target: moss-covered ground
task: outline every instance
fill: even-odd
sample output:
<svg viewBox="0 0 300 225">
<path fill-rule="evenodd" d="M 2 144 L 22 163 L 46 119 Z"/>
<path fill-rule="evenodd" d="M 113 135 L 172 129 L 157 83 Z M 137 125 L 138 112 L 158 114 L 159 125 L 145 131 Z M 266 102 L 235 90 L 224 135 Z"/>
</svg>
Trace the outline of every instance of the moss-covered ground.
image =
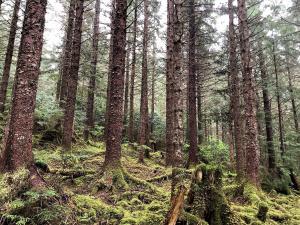
<svg viewBox="0 0 300 225">
<path fill-rule="evenodd" d="M 170 205 L 170 198 L 171 182 L 170 177 L 171 169 L 163 166 L 164 160 L 159 152 L 151 152 L 151 159 L 146 159 L 144 164 L 137 163 L 138 153 L 134 148 L 127 144 L 123 145 L 122 159 L 123 171 L 114 171 L 112 176 L 106 174 L 102 171 L 105 149 L 104 144 L 100 142 L 94 142 L 89 144 L 77 144 L 69 154 L 63 154 L 60 148 L 55 147 L 43 149 L 38 149 L 34 151 L 36 163 L 45 171 L 40 171 L 49 186 L 43 190 L 30 189 L 26 181 L 29 173 L 25 170 L 21 170 L 14 174 L 5 174 L 0 179 L 0 224 L 89 224 L 156 225 L 161 224 L 164 220 Z M 244 224 L 272 224 L 300 225 L 300 196 L 293 192 L 289 195 L 278 194 L 274 191 L 266 193 L 246 184 L 242 197 L 234 194 L 241 184 L 236 183 L 234 174 L 225 172 L 223 179 L 223 188 L 232 210 L 241 217 Z M 258 219 L 258 208 L 265 205 L 268 210 L 265 223 Z M 189 224 L 197 224 L 191 215 L 183 212 L 182 217 L 190 220 Z M 185 185 L 189 188 L 191 180 L 188 174 L 185 178 Z"/>
</svg>

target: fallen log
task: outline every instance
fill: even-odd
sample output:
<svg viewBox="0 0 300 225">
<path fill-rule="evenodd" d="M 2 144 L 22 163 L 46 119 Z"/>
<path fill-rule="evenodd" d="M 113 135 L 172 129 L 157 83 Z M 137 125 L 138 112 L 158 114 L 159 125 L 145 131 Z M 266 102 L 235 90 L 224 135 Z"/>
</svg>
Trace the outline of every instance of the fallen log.
<svg viewBox="0 0 300 225">
<path fill-rule="evenodd" d="M 171 206 L 171 207 L 168 213 L 164 224 L 167 225 L 175 225 L 179 217 L 183 207 L 184 203 L 184 197 L 187 190 L 182 184 L 178 189 L 176 196 L 174 196 Z"/>
</svg>

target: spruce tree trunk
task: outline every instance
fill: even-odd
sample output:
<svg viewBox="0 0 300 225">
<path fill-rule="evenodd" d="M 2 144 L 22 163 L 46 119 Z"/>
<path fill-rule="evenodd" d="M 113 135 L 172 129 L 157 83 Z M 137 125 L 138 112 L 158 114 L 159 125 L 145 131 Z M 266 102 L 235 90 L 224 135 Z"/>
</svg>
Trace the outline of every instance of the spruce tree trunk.
<svg viewBox="0 0 300 225">
<path fill-rule="evenodd" d="M 201 91 L 202 93 L 201 84 L 201 80 L 200 73 L 198 73 L 197 76 L 197 108 L 198 126 L 198 140 L 199 144 L 202 144 L 204 140 L 203 120 L 202 109 L 202 100 Z"/>
<path fill-rule="evenodd" d="M 43 42 L 43 38 L 47 0 L 27 0 L 24 19 L 20 46 L 14 84 L 14 89 L 12 101 L 12 108 L 10 118 L 6 128 L 0 166 L 1 172 L 12 172 L 22 167 L 29 169 L 31 177 L 30 183 L 34 186 L 44 185 L 44 181 L 38 174 L 34 162 L 32 150 L 32 142 L 33 116 L 35 107 L 39 73 Z"/>
<path fill-rule="evenodd" d="M 269 79 L 265 63 L 265 59 L 263 54 L 263 50 L 261 45 L 259 42 L 259 63 L 261 74 L 262 85 L 263 97 L 264 110 L 265 120 L 266 138 L 268 155 L 268 167 L 271 171 L 275 169 L 276 165 L 275 154 L 273 139 L 273 124 L 272 119 L 271 104 L 269 92 Z"/>
<path fill-rule="evenodd" d="M 166 165 L 169 166 L 174 162 L 173 159 L 174 155 L 173 154 L 172 136 L 173 126 L 172 120 L 173 102 L 173 98 L 172 94 L 173 90 L 173 78 L 172 80 L 173 72 L 173 51 L 174 45 L 173 41 L 174 37 L 173 20 L 174 9 L 173 0 L 168 0 L 167 5 L 167 50 L 166 73 Z"/>
<path fill-rule="evenodd" d="M 183 97 L 182 83 L 183 79 L 182 46 L 183 45 L 182 41 L 183 31 L 184 33 L 183 24 L 183 1 L 173 1 L 174 5 L 174 35 L 173 44 L 174 48 L 173 55 L 173 63 L 174 68 L 173 73 L 173 88 L 172 92 L 173 98 L 173 106 L 171 114 L 173 118 L 172 117 L 173 126 L 172 135 L 173 153 L 173 157 L 174 165 L 178 165 L 183 162 L 182 155 L 184 138 L 183 119 Z M 197 161 L 197 158 L 191 158 L 192 163 Z"/>
<path fill-rule="evenodd" d="M 126 66 L 125 81 L 125 85 L 124 102 L 124 127 L 125 125 L 124 130 L 125 132 L 128 125 L 128 119 L 129 99 L 129 85 L 130 71 L 129 66 L 130 68 L 130 45 L 128 44 L 126 56 Z"/>
<path fill-rule="evenodd" d="M 237 42 L 235 32 L 234 23 L 234 19 L 233 0 L 228 0 L 229 18 L 229 82 L 231 91 L 230 102 L 231 107 L 230 108 L 230 112 L 233 124 L 233 138 L 235 148 L 236 156 L 236 169 L 239 177 L 242 177 L 244 175 L 245 161 L 244 154 L 244 150 L 242 146 L 241 117 L 240 91 L 240 80 L 238 76 L 237 55 Z"/>
<path fill-rule="evenodd" d="M 288 78 L 289 90 L 290 94 L 290 98 L 292 106 L 293 115 L 294 121 L 295 131 L 296 131 L 298 135 L 299 133 L 299 125 L 298 120 L 297 109 L 295 101 L 294 90 L 292 83 L 292 81 L 290 69 L 289 65 L 287 66 Z"/>
<path fill-rule="evenodd" d="M 154 127 L 154 123 L 155 105 L 155 85 L 156 69 L 156 65 L 155 48 L 155 42 L 153 43 L 152 60 L 152 69 L 151 86 L 151 118 L 150 129 L 151 137 L 153 140 Z"/>
<path fill-rule="evenodd" d="M 142 73 L 141 94 L 140 113 L 139 134 L 139 143 L 140 147 L 139 154 L 139 162 L 144 162 L 144 156 L 146 151 L 145 150 L 143 146 L 149 144 L 149 140 L 147 136 L 149 127 L 149 122 L 148 101 L 148 73 L 147 71 L 148 67 L 147 63 L 148 51 L 148 39 L 149 33 L 148 35 L 149 11 L 148 9 L 149 5 L 148 0 L 144 0 L 144 22 L 143 43 L 143 50 L 142 69 Z"/>
<path fill-rule="evenodd" d="M 130 100 L 129 107 L 129 121 L 128 134 L 129 140 L 130 142 L 134 142 L 134 94 L 135 82 L 136 62 L 136 52 L 137 32 L 137 2 L 135 1 L 134 19 L 133 30 L 133 35 L 132 54 L 132 59 L 131 63 L 132 63 L 131 67 L 130 82 L 130 97 L 129 102 Z"/>
<path fill-rule="evenodd" d="M 6 52 L 4 66 L 1 84 L 0 89 L 0 113 L 3 113 L 5 109 L 7 90 L 11 67 L 15 40 L 17 28 L 18 16 L 21 0 L 15 0 L 10 29 L 8 42 Z"/>
<path fill-rule="evenodd" d="M 196 164 L 198 160 L 197 157 L 198 142 L 197 137 L 197 116 L 196 81 L 196 73 L 195 50 L 196 29 L 195 22 L 195 9 L 194 0 L 189 0 L 189 44 L 188 73 L 188 127 L 189 153 L 188 165 L 192 164 Z"/>
<path fill-rule="evenodd" d="M 255 185 L 259 185 L 259 169 L 260 155 L 258 143 L 258 132 L 257 128 L 256 107 L 256 99 L 254 85 L 254 78 L 252 72 L 251 58 L 250 47 L 250 37 L 247 16 L 247 10 L 245 0 L 238 0 L 238 7 L 239 29 L 240 40 L 241 58 L 242 65 L 243 85 L 243 96 L 245 104 L 245 120 L 246 124 L 245 135 L 245 143 L 244 143 L 246 155 L 246 175 L 249 181 Z"/>
<path fill-rule="evenodd" d="M 74 27 L 74 33 L 72 47 L 72 51 L 71 64 L 70 73 L 67 81 L 68 85 L 68 92 L 66 97 L 64 117 L 63 124 L 63 130 L 62 145 L 65 150 L 70 150 L 71 148 L 73 134 L 73 130 L 75 113 L 76 99 L 78 80 L 80 61 L 81 42 L 82 36 L 82 26 L 83 18 L 84 4 L 84 0 L 77 0 L 76 5 L 76 11 Z"/>
<path fill-rule="evenodd" d="M 277 104 L 278 114 L 279 135 L 280 146 L 281 156 L 283 156 L 285 151 L 284 138 L 283 117 L 282 116 L 282 109 L 280 95 L 280 91 L 278 75 L 277 63 L 276 52 L 275 54 L 276 49 L 275 45 L 275 41 L 273 41 L 273 58 L 275 77 L 276 95 Z"/>
<path fill-rule="evenodd" d="M 70 73 L 71 66 L 72 48 L 73 39 L 74 27 L 75 10 L 76 0 L 70 0 L 70 4 L 68 14 L 68 18 L 66 35 L 64 51 L 62 59 L 62 71 L 61 75 L 60 94 L 60 107 L 64 107 L 66 101 L 68 90 L 68 84 Z"/>
<path fill-rule="evenodd" d="M 124 86 L 124 80 L 126 49 L 126 12 L 127 2 L 124 0 L 115 0 L 114 15 L 112 21 L 111 51 L 111 59 L 109 68 L 110 68 L 109 74 L 110 80 L 108 88 L 110 89 L 108 99 L 113 99 L 113 101 L 109 101 L 108 108 L 107 116 L 106 143 L 106 148 L 104 166 L 107 170 L 108 169 L 116 168 L 121 166 L 121 146 L 123 123 L 123 108 Z"/>
<path fill-rule="evenodd" d="M 91 70 L 88 89 L 87 103 L 86 114 L 86 121 L 84 133 L 84 138 L 86 142 L 89 138 L 90 131 L 94 126 L 94 102 L 96 86 L 96 77 L 97 69 L 99 42 L 99 27 L 100 5 L 100 0 L 96 0 L 95 7 L 95 14 L 94 23 L 93 34 L 92 49 Z"/>
</svg>

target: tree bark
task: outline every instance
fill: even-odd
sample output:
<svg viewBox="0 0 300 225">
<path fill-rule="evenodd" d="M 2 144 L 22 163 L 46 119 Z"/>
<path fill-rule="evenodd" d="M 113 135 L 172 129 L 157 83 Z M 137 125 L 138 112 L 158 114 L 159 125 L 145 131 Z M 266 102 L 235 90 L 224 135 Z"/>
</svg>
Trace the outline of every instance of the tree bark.
<svg viewBox="0 0 300 225">
<path fill-rule="evenodd" d="M 245 143 L 244 143 L 246 155 L 246 175 L 249 181 L 258 186 L 259 184 L 259 158 L 260 156 L 258 142 L 258 135 L 256 113 L 256 99 L 254 86 L 254 82 L 252 72 L 251 60 L 250 45 L 250 38 L 245 0 L 238 0 L 238 7 L 239 29 L 240 40 L 241 58 L 242 65 L 243 85 L 243 94 L 245 105 L 245 120 L 246 124 L 245 137 Z"/>
<path fill-rule="evenodd" d="M 15 40 L 17 28 L 18 19 L 18 15 L 20 7 L 21 0 L 16 0 L 14 4 L 14 8 L 11 23 L 7 48 L 5 58 L 4 66 L 1 84 L 0 89 L 0 113 L 3 113 L 5 109 L 7 90 L 11 67 Z"/>
<path fill-rule="evenodd" d="M 234 25 L 234 19 L 233 0 L 228 0 L 229 18 L 229 81 L 231 93 L 230 98 L 230 116 L 233 123 L 233 137 L 236 155 L 236 169 L 239 177 L 242 177 L 244 175 L 245 161 L 244 154 L 244 150 L 242 146 L 241 116 L 240 91 L 240 80 L 238 75 L 237 56 L 237 44 Z"/>
<path fill-rule="evenodd" d="M 298 120 L 297 109 L 295 101 L 294 90 L 293 88 L 291 74 L 289 64 L 287 67 L 288 77 L 289 90 L 290 94 L 290 98 L 292 106 L 293 115 L 294 121 L 295 131 L 296 131 L 298 135 L 299 133 L 299 125 Z"/>
<path fill-rule="evenodd" d="M 68 19 L 66 35 L 64 53 L 62 59 L 62 71 L 61 75 L 60 94 L 60 107 L 62 107 L 63 108 L 66 101 L 68 90 L 68 82 L 70 74 L 71 65 L 72 49 L 74 26 L 75 10 L 76 0 L 70 0 L 70 3 L 68 15 Z"/>
<path fill-rule="evenodd" d="M 262 85 L 263 97 L 264 112 L 265 118 L 266 140 L 267 141 L 268 161 L 268 167 L 270 171 L 274 170 L 276 166 L 275 153 L 273 139 L 273 124 L 272 119 L 271 104 L 269 92 L 269 79 L 266 68 L 265 61 L 262 47 L 260 42 L 259 45 L 259 63 L 261 74 Z"/>
<path fill-rule="evenodd" d="M 182 48 L 183 42 L 182 44 L 183 28 L 183 1 L 179 0 L 174 0 L 174 36 L 173 43 L 174 41 L 173 61 L 174 65 L 173 76 L 173 106 L 172 111 L 173 133 L 172 137 L 173 151 L 174 158 L 173 156 L 174 165 L 180 165 L 182 162 L 182 155 L 184 138 L 183 121 L 183 95 L 182 84 L 183 76 L 182 53 Z"/>
<path fill-rule="evenodd" d="M 112 22 L 112 33 L 111 40 L 112 38 L 110 69 L 109 74 L 110 80 L 108 89 L 110 89 L 108 98 L 114 101 L 109 101 L 108 108 L 107 116 L 106 143 L 106 148 L 104 166 L 106 169 L 120 167 L 121 165 L 121 146 L 123 123 L 123 108 L 124 86 L 124 80 L 126 49 L 126 9 L 127 5 L 125 0 L 115 0 L 114 10 L 114 14 Z"/>
<path fill-rule="evenodd" d="M 130 142 L 134 142 L 134 94 L 135 82 L 136 62 L 136 52 L 137 32 L 137 2 L 135 1 L 134 19 L 133 30 L 133 35 L 132 54 L 131 74 L 130 77 L 130 97 L 129 102 L 130 100 L 129 111 L 129 121 L 128 134 L 129 140 Z"/>
<path fill-rule="evenodd" d="M 273 59 L 275 76 L 276 94 L 277 105 L 278 113 L 278 118 L 279 132 L 279 136 L 280 146 L 281 156 L 283 156 L 285 151 L 284 138 L 283 118 L 282 115 L 282 109 L 280 95 L 278 73 L 277 63 L 276 52 L 275 54 L 276 49 L 275 45 L 275 41 L 273 41 Z"/>
<path fill-rule="evenodd" d="M 68 92 L 66 97 L 64 117 L 63 124 L 63 132 L 62 145 L 65 150 L 70 150 L 71 148 L 73 133 L 74 119 L 75 113 L 76 99 L 78 80 L 80 61 L 81 42 L 82 36 L 82 26 L 83 18 L 84 4 L 84 0 L 77 0 L 76 5 L 76 11 L 74 27 L 74 34 L 72 46 L 72 51 L 71 64 L 70 73 L 67 81 L 68 85 Z"/>
<path fill-rule="evenodd" d="M 174 45 L 173 41 L 174 37 L 173 20 L 174 9 L 173 0 L 168 0 L 167 5 L 167 50 L 166 73 L 166 165 L 168 166 L 172 165 L 173 161 L 173 152 L 172 137 L 173 125 L 172 121 L 173 101 L 172 91 L 173 85 L 172 75 L 173 73 L 173 53 Z"/>
<path fill-rule="evenodd" d="M 203 120 L 202 109 L 202 98 L 201 93 L 202 95 L 202 90 L 201 88 L 202 84 L 200 73 L 198 73 L 197 76 L 197 108 L 198 126 L 198 140 L 199 144 L 202 144 L 204 140 Z"/>
<path fill-rule="evenodd" d="M 143 48 L 142 69 L 142 73 L 141 94 L 140 113 L 139 134 L 139 143 L 140 147 L 139 156 L 139 162 L 144 162 L 144 158 L 145 150 L 143 146 L 149 144 L 149 140 L 147 136 L 149 127 L 149 122 L 148 101 L 148 71 L 147 73 L 148 65 L 147 59 L 148 55 L 148 35 L 149 37 L 148 31 L 149 15 L 149 11 L 148 9 L 149 5 L 148 0 L 144 0 L 144 23 L 143 44 Z"/>
<path fill-rule="evenodd" d="M 196 29 L 195 20 L 195 5 L 194 0 L 189 0 L 189 43 L 188 74 L 188 124 L 189 130 L 188 128 L 189 152 L 188 165 L 196 164 L 198 160 L 197 157 L 198 144 L 197 129 L 197 116 L 196 81 L 196 73 L 195 50 Z"/>
<path fill-rule="evenodd" d="M 19 168 L 24 167 L 29 169 L 31 177 L 30 180 L 31 185 L 36 186 L 44 185 L 44 181 L 38 174 L 34 162 L 32 150 L 33 115 L 35 107 L 39 73 L 43 42 L 43 37 L 45 21 L 45 17 L 47 1 L 45 0 L 28 0 L 26 4 L 25 14 L 20 45 L 14 85 L 14 89 L 12 101 L 12 108 L 10 118 L 6 128 L 0 166 L 0 172 L 6 172 L 15 171 Z"/>
<path fill-rule="evenodd" d="M 125 85 L 124 102 L 124 119 L 125 132 L 128 125 L 128 119 L 129 99 L 129 87 L 130 69 L 130 45 L 128 45 L 126 55 L 126 66 L 125 81 Z"/>
<path fill-rule="evenodd" d="M 151 138 L 153 139 L 154 128 L 155 104 L 155 84 L 156 70 L 156 66 L 155 47 L 155 39 L 153 44 L 152 59 L 152 69 L 151 86 L 151 119 L 150 128 Z"/>
<path fill-rule="evenodd" d="M 95 7 L 95 13 L 93 33 L 92 50 L 91 68 L 90 77 L 89 83 L 87 100 L 86 117 L 86 121 L 84 133 L 84 138 L 86 142 L 89 138 L 90 130 L 94 127 L 94 102 L 96 86 L 96 82 L 97 64 L 98 60 L 99 38 L 99 27 L 100 5 L 100 0 L 96 0 Z"/>
</svg>

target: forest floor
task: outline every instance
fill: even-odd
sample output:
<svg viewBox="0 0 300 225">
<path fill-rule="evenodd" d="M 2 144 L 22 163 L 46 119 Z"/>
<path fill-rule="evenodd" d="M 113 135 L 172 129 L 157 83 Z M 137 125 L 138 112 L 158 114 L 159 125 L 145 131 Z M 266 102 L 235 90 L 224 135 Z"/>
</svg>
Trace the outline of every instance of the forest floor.
<svg viewBox="0 0 300 225">
<path fill-rule="evenodd" d="M 165 218 L 170 205 L 171 175 L 171 169 L 164 167 L 160 152 L 151 152 L 151 159 L 145 159 L 145 164 L 137 163 L 138 152 L 132 147 L 127 144 L 123 144 L 122 161 L 124 171 L 107 177 L 101 170 L 105 152 L 104 144 L 100 142 L 94 142 L 87 145 L 79 144 L 73 148 L 72 152 L 62 155 L 60 148 L 55 147 L 43 149 L 36 149 L 34 153 L 37 164 L 43 170 L 42 174 L 49 186 L 44 190 L 29 190 L 26 179 L 28 175 L 26 171 L 22 170 L 15 174 L 6 174 L 0 178 L 0 217 L 0 224 L 91 224 L 154 225 L 162 224 Z M 244 224 L 273 224 L 300 225 L 300 196 L 293 192 L 288 195 L 279 194 L 274 191 L 267 193 L 260 191 L 250 186 L 246 186 L 242 197 L 234 197 L 235 190 L 241 185 L 235 182 L 235 174 L 225 171 L 223 178 L 223 188 L 232 210 L 241 217 Z M 257 217 L 258 208 L 263 204 L 268 206 L 268 210 L 266 222 L 262 223 Z M 187 224 L 203 224 L 183 213 L 180 220 L 190 222 Z M 186 187 L 189 188 L 191 178 L 187 176 L 185 180 Z M 193 173 L 191 168 L 188 174 Z"/>
</svg>

